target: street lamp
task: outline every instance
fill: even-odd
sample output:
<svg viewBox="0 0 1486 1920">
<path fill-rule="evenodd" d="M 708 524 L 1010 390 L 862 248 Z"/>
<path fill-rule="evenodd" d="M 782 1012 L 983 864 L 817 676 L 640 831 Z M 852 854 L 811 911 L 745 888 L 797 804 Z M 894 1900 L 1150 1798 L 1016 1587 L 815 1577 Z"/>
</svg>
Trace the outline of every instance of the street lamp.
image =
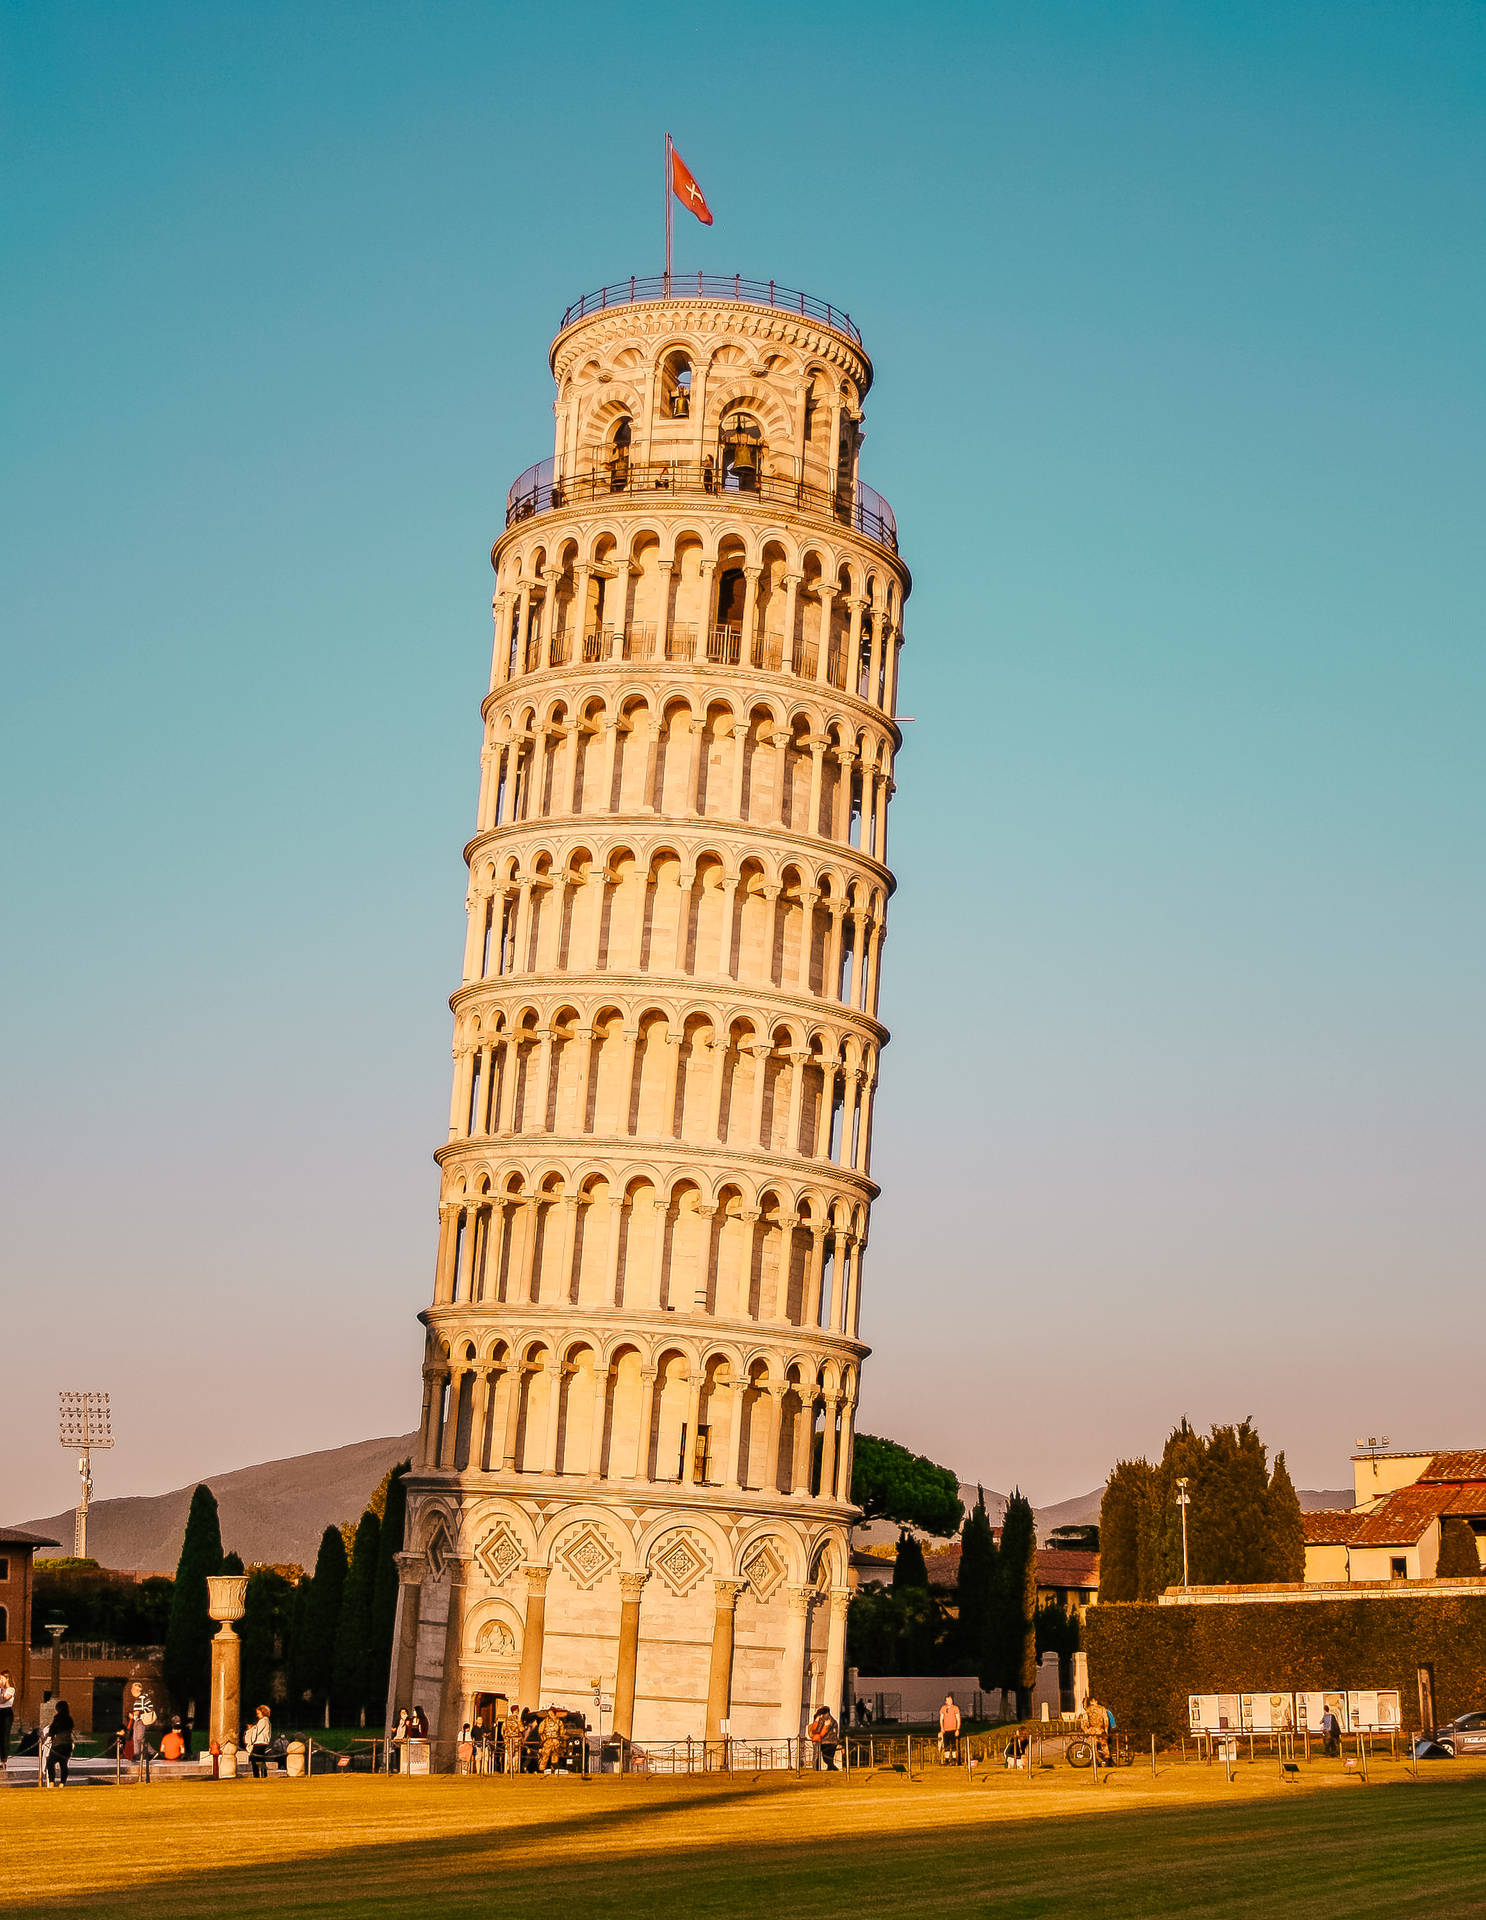
<svg viewBox="0 0 1486 1920">
<path fill-rule="evenodd" d="M 52 1640 L 52 1658 L 51 1691 L 53 1700 L 60 1698 L 60 1640 L 67 1630 L 65 1621 L 50 1621 L 43 1624 Z"/>
<path fill-rule="evenodd" d="M 1187 1510 L 1192 1501 L 1188 1492 L 1189 1478 L 1184 1476 L 1178 1478 L 1177 1483 L 1179 1490 L 1175 1500 L 1181 1510 L 1183 1557 L 1183 1588 L 1187 1588 L 1189 1584 L 1188 1533 Z"/>
<path fill-rule="evenodd" d="M 114 1445 L 110 1421 L 109 1395 L 103 1392 L 85 1391 L 59 1392 L 59 1440 L 61 1445 L 79 1452 L 78 1470 L 80 1477 L 79 1501 L 75 1513 L 74 1554 L 79 1559 L 87 1558 L 87 1517 L 92 1491 L 91 1448 L 110 1449 Z"/>
</svg>

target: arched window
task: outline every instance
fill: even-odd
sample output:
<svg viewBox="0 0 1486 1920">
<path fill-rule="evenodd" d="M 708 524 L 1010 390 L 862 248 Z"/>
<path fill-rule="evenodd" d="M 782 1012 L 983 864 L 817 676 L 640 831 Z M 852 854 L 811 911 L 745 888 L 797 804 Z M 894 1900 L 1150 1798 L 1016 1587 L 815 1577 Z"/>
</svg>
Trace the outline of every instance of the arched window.
<svg viewBox="0 0 1486 1920">
<path fill-rule="evenodd" d="M 719 576 L 716 624 L 720 627 L 741 627 L 744 613 L 746 588 L 745 576 L 742 569 L 734 567 L 723 570 Z"/>
<path fill-rule="evenodd" d="M 661 367 L 660 404 L 663 416 L 675 419 L 688 417 L 690 412 L 692 385 L 692 368 L 688 356 L 682 351 L 675 351 L 667 356 Z"/>
<path fill-rule="evenodd" d="M 632 428 L 629 416 L 622 416 L 611 435 L 608 465 L 611 491 L 623 491 L 628 485 Z"/>
<path fill-rule="evenodd" d="M 725 416 L 720 435 L 720 462 L 724 487 L 739 490 L 756 490 L 765 448 L 758 423 L 749 415 L 740 411 Z"/>
</svg>

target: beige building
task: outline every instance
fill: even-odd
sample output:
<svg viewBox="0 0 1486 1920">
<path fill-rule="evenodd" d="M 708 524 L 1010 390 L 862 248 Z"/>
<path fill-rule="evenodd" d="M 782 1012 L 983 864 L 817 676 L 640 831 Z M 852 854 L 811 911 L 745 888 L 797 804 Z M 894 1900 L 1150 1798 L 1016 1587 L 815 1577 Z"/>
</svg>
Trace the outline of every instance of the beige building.
<svg viewBox="0 0 1486 1920">
<path fill-rule="evenodd" d="M 1486 1451 L 1362 1452 L 1353 1457 L 1356 1505 L 1351 1509 L 1317 1511 L 1303 1515 L 1306 1540 L 1304 1577 L 1307 1583 L 1433 1579 L 1436 1575 L 1443 1523 L 1450 1517 L 1465 1521 L 1474 1533 L 1478 1557 L 1486 1566 Z"/>
<path fill-rule="evenodd" d="M 454 1076 L 434 1288 L 426 1324 L 421 1451 L 412 1481 L 391 1704 L 422 1703 L 439 1737 L 509 1701 L 562 1704 L 635 1739 L 796 1737 L 812 1701 L 841 1699 L 848 1586 L 847 1525 L 878 1054 L 887 1036 L 876 1015 L 888 894 L 887 813 L 900 734 L 893 717 L 907 575 L 889 508 L 857 475 L 871 365 L 847 315 L 772 284 L 680 278 L 609 288 L 568 310 L 553 345 L 555 452 L 512 486 L 494 563 L 495 652 L 483 728 L 462 985 L 454 996 Z"/>
</svg>

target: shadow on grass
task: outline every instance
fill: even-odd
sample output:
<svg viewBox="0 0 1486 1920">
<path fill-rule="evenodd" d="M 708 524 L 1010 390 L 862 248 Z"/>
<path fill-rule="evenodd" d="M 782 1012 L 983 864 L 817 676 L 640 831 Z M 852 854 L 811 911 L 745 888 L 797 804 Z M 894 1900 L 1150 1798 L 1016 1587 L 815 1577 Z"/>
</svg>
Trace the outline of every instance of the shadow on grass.
<svg viewBox="0 0 1486 1920">
<path fill-rule="evenodd" d="M 1103 1811 L 976 1814 L 962 1801 L 952 1821 L 886 1791 L 819 1795 L 743 1785 L 651 1795 L 633 1791 L 563 1800 L 563 1819 L 521 1818 L 531 1806 L 471 1793 L 467 1821 L 452 1832 L 343 1845 L 332 1851 L 216 1866 L 205 1857 L 191 1870 L 129 1886 L 107 1877 L 72 1899 L 10 1898 L 9 1911 L 35 1920 L 108 1913 L 111 1919 L 273 1914 L 280 1920 L 486 1916 L 509 1909 L 603 1920 L 719 1920 L 760 1911 L 842 1910 L 871 1919 L 990 1913 L 1010 1920 L 1057 1915 L 1263 1920 L 1308 1902 L 1331 1917 L 1486 1913 L 1486 1779 L 1170 1807 L 1138 1803 Z M 271 1807 L 265 1795 L 262 1813 L 314 1841 L 336 1822 L 332 1808 Z M 431 1820 L 459 1811 L 448 1800 L 424 1803 Z M 399 1820 L 421 1810 L 410 1800 L 395 1808 Z M 99 1860 L 121 1853 L 117 1831 Z"/>
</svg>

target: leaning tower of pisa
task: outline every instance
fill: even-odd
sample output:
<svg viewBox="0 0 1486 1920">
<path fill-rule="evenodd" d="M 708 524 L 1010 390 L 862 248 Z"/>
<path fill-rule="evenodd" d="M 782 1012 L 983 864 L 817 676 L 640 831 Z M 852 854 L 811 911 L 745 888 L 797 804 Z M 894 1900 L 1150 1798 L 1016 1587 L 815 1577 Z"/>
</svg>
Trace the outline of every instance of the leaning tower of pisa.
<svg viewBox="0 0 1486 1920">
<path fill-rule="evenodd" d="M 413 1467 L 390 1705 L 423 1704 L 442 1752 L 464 1721 L 555 1701 L 634 1741 L 795 1739 L 813 1703 L 839 1705 L 843 1686 L 853 1424 L 863 1355 L 858 1326 L 870 1203 L 873 1104 L 885 1031 L 876 1015 L 888 893 L 886 822 L 899 734 L 893 718 L 906 574 L 890 509 L 857 475 L 871 366 L 848 314 L 775 284 L 679 277 L 610 286 L 568 308 L 553 344 L 554 453 L 515 481 L 493 551 L 495 646 L 483 731 L 462 982 L 453 998 L 454 1072 L 432 1303 L 425 1311 L 421 1445 Z"/>
</svg>

